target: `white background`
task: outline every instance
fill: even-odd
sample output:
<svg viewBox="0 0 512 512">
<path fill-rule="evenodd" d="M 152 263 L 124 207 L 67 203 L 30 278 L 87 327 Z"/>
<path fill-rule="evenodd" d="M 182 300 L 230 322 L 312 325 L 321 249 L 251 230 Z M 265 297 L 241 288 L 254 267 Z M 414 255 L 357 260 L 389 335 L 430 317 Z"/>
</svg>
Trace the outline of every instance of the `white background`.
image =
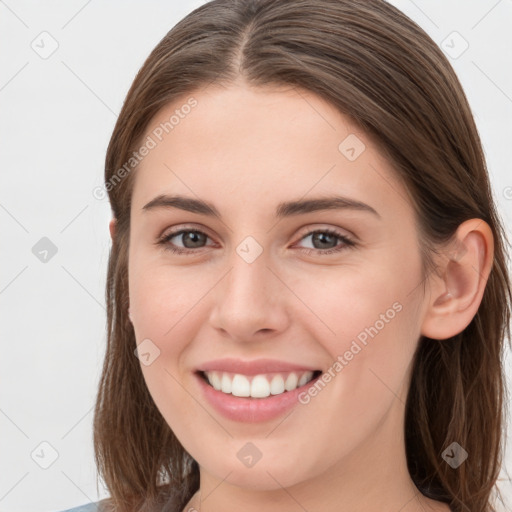
<svg viewBox="0 0 512 512">
<path fill-rule="evenodd" d="M 108 226 L 111 211 L 108 202 L 93 198 L 92 190 L 102 183 L 105 152 L 118 113 L 135 74 L 151 50 L 177 21 L 204 2 L 200 1 L 128 1 L 70 0 L 66 2 L 0 0 L 0 102 L 1 106 L 0 127 L 0 219 L 2 232 L 0 258 L 1 363 L 0 414 L 0 512 L 57 511 L 108 496 L 101 484 L 97 489 L 92 446 L 92 410 L 104 352 L 106 315 L 104 295 L 107 259 L 110 245 Z M 512 210 L 512 150 L 512 0 L 397 1 L 391 2 L 420 24 L 439 45 L 455 30 L 470 44 L 468 50 L 456 58 L 450 58 L 468 97 L 484 144 L 494 193 L 509 234 Z M 31 251 L 42 237 L 49 237 L 58 252 L 44 264 Z M 55 52 L 44 60 L 30 45 L 38 45 L 44 36 L 46 50 L 51 47 L 51 37 L 59 44 Z M 511 481 L 502 480 L 499 486 L 512 501 Z M 47 469 L 40 468 L 31 455 L 42 464 L 50 462 L 53 448 L 59 456 Z M 507 450 L 507 471 L 512 469 L 511 449 Z M 462 40 L 454 39 L 454 51 L 460 51 Z M 511 357 L 507 358 L 507 372 L 511 375 Z M 46 30 L 51 36 L 39 35 Z"/>
</svg>

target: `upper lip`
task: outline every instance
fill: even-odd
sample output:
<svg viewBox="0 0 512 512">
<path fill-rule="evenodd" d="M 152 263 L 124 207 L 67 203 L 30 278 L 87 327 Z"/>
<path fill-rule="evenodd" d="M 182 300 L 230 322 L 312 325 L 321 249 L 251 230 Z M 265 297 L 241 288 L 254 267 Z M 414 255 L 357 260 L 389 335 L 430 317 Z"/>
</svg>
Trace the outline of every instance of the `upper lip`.
<svg viewBox="0 0 512 512">
<path fill-rule="evenodd" d="M 274 372 L 309 371 L 314 371 L 319 369 L 306 365 L 299 364 L 272 359 L 258 359 L 250 361 L 232 358 L 225 358 L 223 359 L 218 359 L 206 362 L 196 369 L 201 372 L 214 371 L 222 371 L 247 375 L 255 375 Z"/>
</svg>

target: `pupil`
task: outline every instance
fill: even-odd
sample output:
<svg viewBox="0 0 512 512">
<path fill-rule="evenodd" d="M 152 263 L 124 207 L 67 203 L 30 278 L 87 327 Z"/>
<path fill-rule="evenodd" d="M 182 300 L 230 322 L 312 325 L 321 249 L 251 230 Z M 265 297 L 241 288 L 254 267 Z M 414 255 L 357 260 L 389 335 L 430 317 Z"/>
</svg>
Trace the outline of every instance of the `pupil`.
<svg viewBox="0 0 512 512">
<path fill-rule="evenodd" d="M 329 238 L 333 239 L 334 237 L 334 235 L 323 233 L 317 233 L 314 235 L 314 239 L 318 240 L 322 243 L 325 243 L 325 238 Z"/>
<path fill-rule="evenodd" d="M 189 232 L 184 235 L 186 240 L 187 236 L 188 237 L 192 239 L 193 248 L 194 247 L 195 247 L 197 243 L 198 239 L 197 241 L 198 237 L 200 242 L 201 238 L 202 234 L 201 234 L 197 232 Z M 195 238 L 196 240 L 194 241 L 193 239 Z"/>
</svg>

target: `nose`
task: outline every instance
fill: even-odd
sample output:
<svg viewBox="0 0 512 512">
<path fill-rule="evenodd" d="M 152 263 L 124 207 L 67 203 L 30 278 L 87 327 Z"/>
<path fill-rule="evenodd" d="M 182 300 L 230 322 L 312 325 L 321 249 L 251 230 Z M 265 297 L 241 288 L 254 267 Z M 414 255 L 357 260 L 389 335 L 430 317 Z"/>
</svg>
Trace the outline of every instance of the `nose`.
<svg viewBox="0 0 512 512">
<path fill-rule="evenodd" d="M 212 299 L 214 304 L 210 317 L 210 324 L 224 336 L 238 342 L 248 342 L 261 340 L 276 336 L 287 328 L 289 321 L 286 304 L 292 294 L 278 277 L 275 270 L 269 266 L 269 260 L 263 252 L 257 259 L 250 263 L 246 261 L 236 253 L 230 261 L 230 268 L 225 276 L 217 285 Z"/>
</svg>

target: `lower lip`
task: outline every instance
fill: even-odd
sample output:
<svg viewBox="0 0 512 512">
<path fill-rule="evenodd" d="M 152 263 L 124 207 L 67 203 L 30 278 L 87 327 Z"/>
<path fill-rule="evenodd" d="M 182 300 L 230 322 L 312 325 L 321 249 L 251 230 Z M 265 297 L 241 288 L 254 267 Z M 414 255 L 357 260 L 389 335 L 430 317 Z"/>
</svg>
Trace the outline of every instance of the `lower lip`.
<svg viewBox="0 0 512 512">
<path fill-rule="evenodd" d="M 298 395 L 314 384 L 321 374 L 317 377 L 304 385 L 299 387 L 292 391 L 286 391 L 278 395 L 271 395 L 266 398 L 237 397 L 231 394 L 227 394 L 217 390 L 210 385 L 199 375 L 195 374 L 205 398 L 213 407 L 217 411 L 228 419 L 239 422 L 252 423 L 268 421 L 276 418 L 284 414 L 300 403 L 298 399 Z"/>
</svg>

